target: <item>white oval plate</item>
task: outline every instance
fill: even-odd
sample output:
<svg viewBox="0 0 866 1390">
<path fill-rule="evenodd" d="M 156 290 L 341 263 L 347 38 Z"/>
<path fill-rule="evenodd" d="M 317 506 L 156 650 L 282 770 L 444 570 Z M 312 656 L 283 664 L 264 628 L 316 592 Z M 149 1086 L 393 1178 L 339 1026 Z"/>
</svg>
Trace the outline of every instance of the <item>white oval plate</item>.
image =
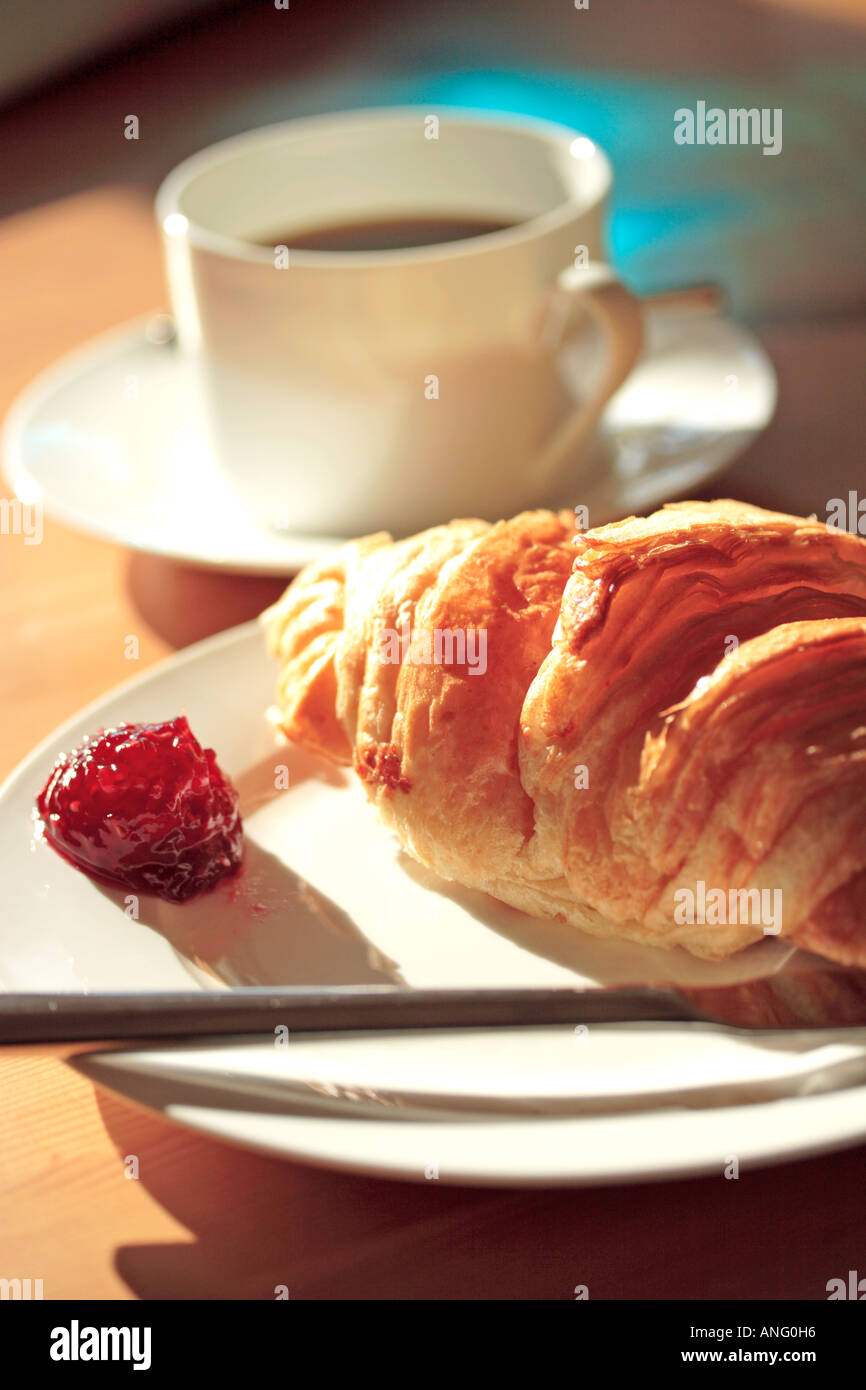
<svg viewBox="0 0 866 1390">
<path fill-rule="evenodd" d="M 175 346 L 151 342 L 146 319 L 99 337 L 56 363 L 26 389 L 8 415 L 3 437 L 3 470 L 22 501 L 41 500 L 48 513 L 68 525 L 133 548 L 189 563 L 237 572 L 287 574 L 339 545 L 342 538 L 281 532 L 262 526 L 244 511 L 213 458 L 194 368 Z M 769 422 L 776 404 L 775 376 L 766 354 L 748 331 L 724 318 L 657 310 L 648 312 L 646 354 L 606 410 L 591 454 L 563 494 L 538 500 L 538 505 L 587 506 L 593 526 L 654 506 L 698 487 L 723 470 Z M 580 346 L 564 350 L 559 365 L 566 383 L 581 380 Z"/>
<path fill-rule="evenodd" d="M 637 979 L 721 982 L 779 969 L 789 953 L 775 940 L 716 967 L 675 953 L 594 941 L 558 924 L 538 922 L 423 873 L 406 860 L 345 773 L 276 743 L 264 716 L 275 678 L 255 623 L 192 647 L 88 707 L 41 745 L 0 790 L 0 861 L 5 865 L 5 912 L 0 923 L 0 988 L 22 991 L 220 987 L 220 982 L 269 984 L 401 981 L 411 985 L 512 985 Z M 422 1180 L 434 1170 L 443 1182 L 558 1184 L 621 1181 L 721 1170 L 732 1156 L 751 1164 L 841 1147 L 866 1137 L 866 1038 L 859 1033 L 752 1037 L 695 1026 L 633 1026 L 292 1038 L 284 1049 L 262 1039 L 180 1044 L 83 1057 L 76 1064 L 95 1080 L 182 1123 L 252 1147 L 335 1166 Z M 55 854 L 35 833 L 31 807 L 57 753 L 96 729 L 123 720 L 162 720 L 182 712 L 240 787 L 248 840 L 244 874 L 183 908 L 142 897 L 139 921 L 125 912 L 123 895 L 99 888 Z M 838 1077 L 839 1089 L 821 1095 L 828 1077 Z"/>
</svg>

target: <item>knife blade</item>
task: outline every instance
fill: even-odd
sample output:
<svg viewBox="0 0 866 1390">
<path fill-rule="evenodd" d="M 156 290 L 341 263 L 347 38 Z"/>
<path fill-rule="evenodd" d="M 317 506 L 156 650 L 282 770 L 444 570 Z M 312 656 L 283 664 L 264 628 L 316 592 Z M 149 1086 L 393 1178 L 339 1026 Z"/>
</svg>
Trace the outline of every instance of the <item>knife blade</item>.
<svg viewBox="0 0 866 1390">
<path fill-rule="evenodd" d="M 324 1032 L 511 1027 L 648 1022 L 704 1023 L 732 1029 L 767 1030 L 866 1028 L 866 971 L 817 965 L 809 969 L 786 971 L 735 985 L 658 987 L 639 985 L 600 987 L 414 989 L 402 986 L 252 987 L 174 992 L 61 993 L 57 994 L 11 993 L 0 996 L 0 1044 L 256 1034 L 283 1026 L 291 1032 Z"/>
</svg>

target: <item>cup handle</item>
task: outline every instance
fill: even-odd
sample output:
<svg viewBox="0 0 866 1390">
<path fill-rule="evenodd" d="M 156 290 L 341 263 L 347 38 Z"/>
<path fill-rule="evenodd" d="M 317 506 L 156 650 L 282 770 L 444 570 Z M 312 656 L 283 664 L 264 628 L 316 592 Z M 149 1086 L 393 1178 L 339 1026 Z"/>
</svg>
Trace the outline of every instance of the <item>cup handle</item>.
<svg viewBox="0 0 866 1390">
<path fill-rule="evenodd" d="M 642 350 L 644 335 L 642 302 L 625 287 L 609 264 L 593 261 L 584 266 L 567 268 L 559 275 L 546 318 L 544 337 L 549 350 L 560 346 L 583 311 L 587 311 L 601 331 L 607 362 L 600 379 L 589 395 L 556 430 L 536 461 L 536 474 L 547 480 L 553 478 L 570 458 L 576 459 L 582 446 L 595 427 L 606 403 L 630 373 Z"/>
</svg>

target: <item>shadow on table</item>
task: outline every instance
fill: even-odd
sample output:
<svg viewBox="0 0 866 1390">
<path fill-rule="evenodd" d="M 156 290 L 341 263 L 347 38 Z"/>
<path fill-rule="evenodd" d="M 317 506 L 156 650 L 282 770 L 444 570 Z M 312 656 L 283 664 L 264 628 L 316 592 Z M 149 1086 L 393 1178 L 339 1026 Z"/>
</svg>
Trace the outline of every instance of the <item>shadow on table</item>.
<svg viewBox="0 0 866 1390">
<path fill-rule="evenodd" d="M 100 1114 L 120 1157 L 137 1154 L 141 1181 L 151 1197 L 189 1229 L 190 1243 L 120 1246 L 115 1268 L 134 1294 L 143 1299 L 274 1299 L 277 1286 L 286 1286 L 292 1299 L 421 1300 L 572 1300 L 581 1284 L 593 1299 L 825 1299 L 827 1279 L 843 1274 L 862 1245 L 862 1149 L 759 1171 L 742 1171 L 738 1180 L 725 1180 L 723 1155 L 717 1177 L 609 1189 L 500 1191 L 397 1182 L 322 1170 L 246 1152 L 188 1133 L 180 1143 L 175 1128 L 104 1093 L 97 1093 Z"/>
<path fill-rule="evenodd" d="M 198 568 L 144 553 L 132 553 L 129 557 L 126 578 L 127 592 L 137 611 L 152 630 L 175 648 L 179 648 L 254 618 L 279 597 L 289 582 L 289 577 L 248 575 Z"/>
</svg>

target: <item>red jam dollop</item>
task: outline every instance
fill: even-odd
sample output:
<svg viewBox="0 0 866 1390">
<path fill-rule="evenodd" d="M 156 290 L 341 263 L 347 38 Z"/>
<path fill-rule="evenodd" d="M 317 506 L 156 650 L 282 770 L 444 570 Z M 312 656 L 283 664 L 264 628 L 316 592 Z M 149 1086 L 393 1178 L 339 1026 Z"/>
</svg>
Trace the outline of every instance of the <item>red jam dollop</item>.
<svg viewBox="0 0 866 1390">
<path fill-rule="evenodd" d="M 235 874 L 242 861 L 243 835 L 237 791 L 218 766 L 213 749 L 202 749 L 183 715 L 168 722 L 148 724 L 122 724 L 85 740 L 79 748 L 60 756 L 36 802 L 46 837 L 55 849 L 85 873 L 112 885 L 157 895 L 172 902 L 183 902 L 213 887 L 221 878 Z"/>
</svg>

